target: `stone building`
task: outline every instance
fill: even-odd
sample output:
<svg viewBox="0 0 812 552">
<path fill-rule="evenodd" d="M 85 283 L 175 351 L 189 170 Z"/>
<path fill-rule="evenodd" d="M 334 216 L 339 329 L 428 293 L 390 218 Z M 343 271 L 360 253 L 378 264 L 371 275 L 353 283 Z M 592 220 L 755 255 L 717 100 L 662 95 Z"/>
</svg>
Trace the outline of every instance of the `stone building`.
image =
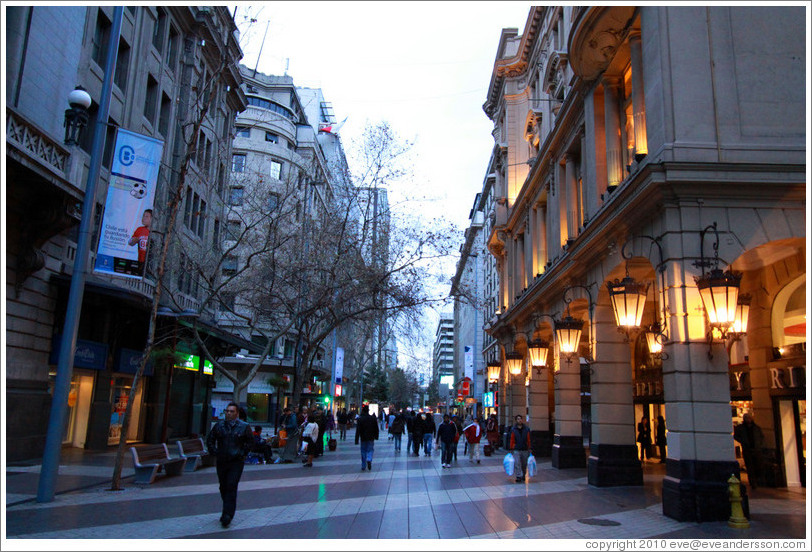
<svg viewBox="0 0 812 552">
<path fill-rule="evenodd" d="M 497 263 L 501 309 L 486 330 L 502 344 L 504 364 L 499 385 L 512 387 L 516 398 L 527 382 L 531 428 L 553 426 L 552 465 L 557 468 L 588 467 L 588 482 L 594 486 L 642 485 L 643 473 L 635 426 L 643 418 L 665 418 L 668 431 L 663 497 L 663 514 L 683 521 L 728 519 L 727 478 L 741 473 L 732 427 L 744 411 L 752 412 L 765 434 L 765 471 L 759 484 L 805 486 L 806 226 L 805 31 L 803 7 L 707 6 L 644 6 L 548 6 L 531 8 L 523 32 L 502 30 L 484 109 L 494 123 L 494 200 L 486 242 Z M 730 283 L 730 293 L 749 302 L 749 323 L 741 329 L 719 319 L 735 311 L 735 304 L 723 313 L 704 302 L 700 294 L 721 283 Z M 547 365 L 538 371 L 529 366 L 528 342 L 545 341 Z M 613 301 L 628 306 L 641 297 L 640 320 L 631 320 L 613 308 Z M 581 329 L 580 340 L 571 351 L 556 329 Z M 511 375 L 506 368 L 516 356 L 522 369 Z M 646 329 L 654 340 L 647 346 Z"/>
<path fill-rule="evenodd" d="M 6 348 L 5 355 L 7 443 L 8 460 L 35 458 L 42 454 L 72 271 L 90 157 L 115 10 L 113 6 L 90 7 L 10 6 L 4 12 L 7 35 L 6 132 L 6 232 Z M 235 25 L 226 8 L 192 7 L 129 7 L 123 9 L 102 166 L 96 194 L 96 218 L 90 258 L 91 268 L 110 175 L 113 140 L 118 127 L 163 140 L 163 154 L 155 199 L 153 234 L 160 238 L 167 224 L 168 202 L 177 186 L 181 160 L 188 151 L 194 152 L 187 175 L 172 258 L 181 259 L 177 248 L 208 250 L 219 242 L 218 232 L 222 217 L 225 165 L 230 156 L 231 131 L 235 114 L 246 106 L 236 66 L 242 54 L 237 42 Z M 126 430 L 128 440 L 153 442 L 206 431 L 209 418 L 209 373 L 178 369 L 170 364 L 149 365 L 138 395 L 129 428 L 121 428 L 120 418 L 146 337 L 155 284 L 156 241 L 151 241 L 145 277 L 132 279 L 94 274 L 87 276 L 69 399 L 65 444 L 79 448 L 104 449 Z M 192 342 L 175 331 L 183 324 L 178 313 L 197 310 L 199 288 L 180 265 L 170 265 L 163 315 L 158 319 L 158 335 L 177 337 L 172 349 L 194 356 L 201 355 Z M 77 145 L 63 145 L 66 97 L 79 84 L 92 96 L 88 123 Z M 239 343 L 200 322 L 213 347 L 225 349 Z M 204 97 L 210 105 L 197 137 L 187 132 Z"/>
</svg>

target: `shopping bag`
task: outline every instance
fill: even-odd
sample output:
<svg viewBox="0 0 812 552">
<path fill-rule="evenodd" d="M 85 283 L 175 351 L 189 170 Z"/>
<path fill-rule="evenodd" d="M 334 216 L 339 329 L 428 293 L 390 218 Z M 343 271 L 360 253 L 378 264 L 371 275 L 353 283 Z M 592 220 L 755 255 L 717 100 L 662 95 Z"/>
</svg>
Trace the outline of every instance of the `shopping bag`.
<svg viewBox="0 0 812 552">
<path fill-rule="evenodd" d="M 512 453 L 509 453 L 505 455 L 503 462 L 503 466 L 507 475 L 512 476 L 514 472 L 515 460 Z"/>
<path fill-rule="evenodd" d="M 283 447 L 286 445 L 287 437 L 287 431 L 284 429 L 280 429 L 278 433 L 278 439 L 279 447 Z"/>
<path fill-rule="evenodd" d="M 303 452 L 303 453 L 307 451 L 308 446 L 308 442 L 306 441 L 302 441 L 300 451 Z"/>
<path fill-rule="evenodd" d="M 527 465 L 527 475 L 531 477 L 535 476 L 537 472 L 537 464 L 534 457 L 531 453 L 528 458 Z"/>
</svg>

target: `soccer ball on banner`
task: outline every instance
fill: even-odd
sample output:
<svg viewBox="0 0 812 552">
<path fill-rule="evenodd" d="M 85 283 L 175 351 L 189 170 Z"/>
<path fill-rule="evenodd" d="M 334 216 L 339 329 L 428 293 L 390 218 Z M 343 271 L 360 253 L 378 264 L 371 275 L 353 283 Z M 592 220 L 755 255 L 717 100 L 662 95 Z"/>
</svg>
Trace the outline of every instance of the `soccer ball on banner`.
<svg viewBox="0 0 812 552">
<path fill-rule="evenodd" d="M 131 190 L 130 191 L 130 195 L 139 200 L 146 196 L 147 190 L 146 184 L 139 182 L 134 182 Z"/>
</svg>

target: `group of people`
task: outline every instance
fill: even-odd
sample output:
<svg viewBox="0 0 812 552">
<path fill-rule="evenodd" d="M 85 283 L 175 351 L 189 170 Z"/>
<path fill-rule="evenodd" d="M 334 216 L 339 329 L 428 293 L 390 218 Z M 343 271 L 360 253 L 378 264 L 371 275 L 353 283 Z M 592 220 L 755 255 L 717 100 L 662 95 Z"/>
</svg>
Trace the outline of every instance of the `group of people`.
<svg viewBox="0 0 812 552">
<path fill-rule="evenodd" d="M 640 445 L 640 461 L 644 463 L 645 459 L 653 459 L 653 449 L 652 444 L 657 445 L 661 464 L 666 462 L 666 448 L 667 442 L 665 421 L 662 415 L 658 416 L 656 430 L 655 439 L 652 443 L 652 431 L 648 416 L 644 414 L 637 426 L 637 441 Z"/>
</svg>

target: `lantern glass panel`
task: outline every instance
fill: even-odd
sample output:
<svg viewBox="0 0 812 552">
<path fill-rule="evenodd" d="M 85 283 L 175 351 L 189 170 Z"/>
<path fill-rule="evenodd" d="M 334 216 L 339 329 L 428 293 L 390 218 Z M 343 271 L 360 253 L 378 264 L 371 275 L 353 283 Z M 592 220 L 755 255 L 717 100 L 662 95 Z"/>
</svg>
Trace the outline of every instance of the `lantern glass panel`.
<svg viewBox="0 0 812 552">
<path fill-rule="evenodd" d="M 747 332 L 747 327 L 750 307 L 749 303 L 739 302 L 737 305 L 735 318 L 731 332 L 743 334 Z"/>
<path fill-rule="evenodd" d="M 545 343 L 531 342 L 528 348 L 530 362 L 533 367 L 545 367 L 547 362 L 548 350 L 548 345 Z"/>
<path fill-rule="evenodd" d="M 616 323 L 619 327 L 632 328 L 639 327 L 640 325 L 644 309 L 648 286 L 636 281 L 628 276 L 621 281 L 606 283 L 609 291 Z"/>
<path fill-rule="evenodd" d="M 509 353 L 506 357 L 506 366 L 511 375 L 519 375 L 522 370 L 522 363 L 523 359 L 521 355 L 517 353 Z"/>
<path fill-rule="evenodd" d="M 645 334 L 648 349 L 651 354 L 657 354 L 662 352 L 663 347 L 660 334 L 656 332 L 652 331 L 647 331 Z"/>
</svg>

